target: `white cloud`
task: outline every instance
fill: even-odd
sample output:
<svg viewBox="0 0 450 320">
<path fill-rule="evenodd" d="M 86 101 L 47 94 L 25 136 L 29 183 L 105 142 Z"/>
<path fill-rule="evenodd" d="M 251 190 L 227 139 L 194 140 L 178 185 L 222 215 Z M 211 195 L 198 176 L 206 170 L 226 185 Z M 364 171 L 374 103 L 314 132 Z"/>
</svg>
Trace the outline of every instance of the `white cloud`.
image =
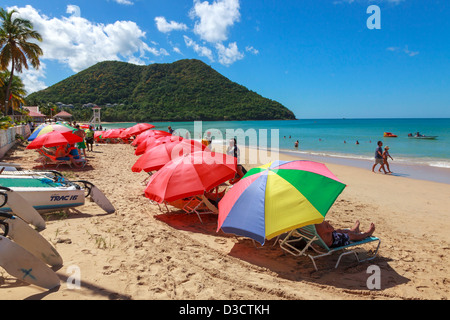
<svg viewBox="0 0 450 320">
<path fill-rule="evenodd" d="M 411 57 L 418 55 L 420 53 L 417 51 L 411 51 L 407 48 L 409 47 L 407 45 L 404 50 L 403 49 L 404 53 L 405 53 Z"/>
<path fill-rule="evenodd" d="M 228 66 L 239 60 L 243 59 L 244 58 L 244 54 L 240 52 L 239 51 L 236 42 L 232 42 L 234 43 L 230 43 L 228 47 L 225 47 L 223 44 L 219 43 L 216 44 L 216 48 L 218 52 L 219 58 L 219 62 L 224 65 Z"/>
<path fill-rule="evenodd" d="M 151 47 L 145 42 L 146 34 L 134 21 L 118 21 L 108 24 L 95 23 L 80 16 L 80 8 L 70 4 L 65 11 L 71 16 L 58 18 L 46 16 L 30 5 L 24 7 L 20 8 L 16 6 L 7 10 L 16 9 L 22 18 L 30 20 L 33 24 L 35 30 L 41 34 L 43 39 L 39 44 L 44 53 L 40 60 L 53 60 L 68 66 L 73 72 L 78 72 L 99 62 L 108 60 L 125 61 L 133 63 L 143 64 L 150 59 L 147 55 L 160 56 L 170 55 L 164 48 Z M 34 72 L 29 71 L 24 73 L 25 77 L 37 79 L 44 78 L 43 68 L 39 72 Z M 27 91 L 33 92 L 32 81 L 28 81 Z M 37 81 L 35 86 L 42 88 L 43 82 Z"/>
<path fill-rule="evenodd" d="M 211 4 L 207 1 L 194 0 L 194 6 L 190 13 L 191 18 L 195 19 L 197 18 L 201 19 L 195 23 L 194 32 L 196 34 L 202 39 L 214 43 L 225 41 L 228 39 L 228 28 L 234 25 L 234 23 L 239 21 L 240 17 L 240 13 L 239 11 L 240 7 L 239 0 L 216 0 Z"/>
<path fill-rule="evenodd" d="M 131 1 L 127 0 L 113 0 L 117 3 L 120 4 L 128 5 L 132 5 L 135 4 Z"/>
<path fill-rule="evenodd" d="M 211 62 L 214 62 L 213 54 L 212 52 L 209 48 L 198 45 L 197 43 L 187 36 L 184 36 L 185 43 L 187 47 L 192 47 L 195 52 L 201 56 L 207 57 Z"/>
<path fill-rule="evenodd" d="M 23 72 L 19 75 L 23 82 L 28 94 L 47 88 L 47 86 L 42 79 L 45 79 L 45 72 L 46 66 L 44 62 L 40 62 L 40 67 L 38 70 L 31 68 L 27 70 L 23 68 Z"/>
<path fill-rule="evenodd" d="M 399 47 L 390 47 L 386 48 L 387 51 L 396 52 L 402 52 L 406 54 L 411 57 L 413 57 L 419 54 L 421 52 L 415 51 L 410 51 L 407 45 L 406 47 L 405 45 L 404 49 L 402 49 Z"/>
<path fill-rule="evenodd" d="M 34 25 L 34 29 L 42 35 L 43 41 L 39 44 L 43 50 L 44 54 L 41 59 L 56 60 L 61 63 L 66 64 L 75 72 L 80 71 L 98 62 L 108 60 L 134 60 L 133 56 L 138 55 L 140 59 L 145 59 L 145 54 L 150 53 L 156 56 L 163 55 L 168 55 L 167 51 L 163 49 L 157 49 L 144 42 L 146 35 L 135 22 L 129 21 L 119 21 L 109 24 L 101 24 L 90 21 L 77 15 L 79 8 L 75 6 L 68 6 L 67 11 L 73 14 L 69 17 L 55 18 L 50 18 L 42 14 L 31 6 L 28 5 L 22 8 L 15 7 L 22 17 L 31 21 Z"/>
<path fill-rule="evenodd" d="M 177 47 L 173 47 L 173 51 L 177 53 L 182 55 L 182 54 L 181 50 Z"/>
<path fill-rule="evenodd" d="M 256 49 L 252 46 L 246 46 L 246 48 L 245 48 L 247 52 L 249 52 L 255 55 L 259 54 L 259 50 Z"/>
<path fill-rule="evenodd" d="M 71 14 L 75 17 L 80 17 L 81 15 L 81 11 L 79 7 L 75 5 L 68 5 L 67 8 L 66 13 Z"/>
<path fill-rule="evenodd" d="M 188 28 L 185 24 L 172 21 L 170 23 L 164 18 L 166 17 L 159 16 L 161 17 L 156 17 L 155 20 L 157 28 L 159 31 L 164 33 L 168 33 L 174 30 L 178 31 L 179 30 L 187 30 Z"/>
</svg>

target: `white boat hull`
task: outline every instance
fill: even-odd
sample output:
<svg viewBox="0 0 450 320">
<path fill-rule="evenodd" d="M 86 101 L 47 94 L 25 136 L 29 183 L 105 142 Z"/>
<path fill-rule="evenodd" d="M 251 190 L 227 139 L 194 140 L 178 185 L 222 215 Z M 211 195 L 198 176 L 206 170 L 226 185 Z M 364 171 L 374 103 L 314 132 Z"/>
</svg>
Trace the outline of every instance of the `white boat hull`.
<svg viewBox="0 0 450 320">
<path fill-rule="evenodd" d="M 47 187 L 9 186 L 7 183 L 3 186 L 9 188 L 21 196 L 40 213 L 43 213 L 81 206 L 85 205 L 85 190 L 75 185 L 64 185 L 56 187 Z M 12 212 L 12 210 L 6 203 L 0 210 L 8 212 Z M 14 179 L 30 179 L 30 176 L 17 177 L 11 177 Z M 8 176 L 2 175 L 1 178 L 8 178 Z M 0 180 L 4 182 L 5 180 Z"/>
</svg>

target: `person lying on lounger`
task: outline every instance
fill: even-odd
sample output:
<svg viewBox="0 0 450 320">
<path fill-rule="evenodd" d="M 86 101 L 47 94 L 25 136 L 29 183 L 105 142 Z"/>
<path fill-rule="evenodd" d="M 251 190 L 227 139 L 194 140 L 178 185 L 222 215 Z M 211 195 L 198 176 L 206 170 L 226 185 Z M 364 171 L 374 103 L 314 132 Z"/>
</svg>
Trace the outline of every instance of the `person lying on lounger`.
<svg viewBox="0 0 450 320">
<path fill-rule="evenodd" d="M 69 145 L 68 152 L 69 150 L 69 156 L 72 164 L 73 164 L 77 167 L 82 167 L 84 164 L 85 160 L 82 159 L 79 153 L 79 151 L 77 147 L 74 146 L 76 145 Z"/>
<path fill-rule="evenodd" d="M 64 160 L 69 161 L 70 159 L 69 155 L 69 151 L 67 149 L 67 145 L 63 145 L 65 146 L 59 146 L 56 151 L 55 154 L 56 160 Z"/>
<path fill-rule="evenodd" d="M 369 229 L 367 232 L 361 232 L 359 228 L 360 223 L 357 219 L 354 226 L 350 229 L 335 229 L 326 221 L 324 221 L 320 224 L 316 224 L 315 226 L 318 234 L 329 248 L 333 248 L 345 246 L 350 244 L 350 241 L 360 241 L 371 236 L 375 230 L 375 226 L 372 222 Z"/>
</svg>

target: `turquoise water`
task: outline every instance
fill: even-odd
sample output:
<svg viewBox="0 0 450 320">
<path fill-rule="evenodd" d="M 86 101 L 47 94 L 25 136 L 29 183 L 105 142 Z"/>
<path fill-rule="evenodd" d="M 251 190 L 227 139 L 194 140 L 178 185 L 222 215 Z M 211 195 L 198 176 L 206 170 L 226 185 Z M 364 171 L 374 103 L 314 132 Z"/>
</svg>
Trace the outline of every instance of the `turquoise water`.
<svg viewBox="0 0 450 320">
<path fill-rule="evenodd" d="M 226 129 L 234 130 L 241 129 L 250 136 L 256 132 L 257 141 L 248 138 L 244 141 L 246 145 L 260 145 L 266 141 L 268 147 L 278 144 L 281 151 L 287 151 L 318 156 L 329 156 L 353 159 L 373 159 L 377 141 L 382 141 L 385 146 L 389 146 L 391 156 L 395 159 L 395 163 L 416 164 L 445 168 L 450 168 L 450 119 L 313 119 L 309 120 L 279 121 L 240 121 L 218 122 L 206 122 L 196 123 L 201 125 L 201 129 L 196 132 L 194 122 L 173 122 L 153 123 L 156 127 L 155 129 L 167 131 L 167 127 L 171 125 L 173 129 L 186 129 L 192 138 L 198 139 L 208 131 L 210 131 L 216 144 L 226 139 Z M 414 133 L 419 131 L 423 135 L 438 136 L 437 140 L 420 140 L 408 138 L 408 133 Z M 128 128 L 136 123 L 113 123 L 104 125 L 105 128 Z M 399 136 L 396 138 L 383 138 L 383 132 L 391 132 Z M 242 135 L 238 133 L 238 144 L 243 144 Z M 299 139 L 299 148 L 294 148 L 294 142 Z M 264 139 L 264 129 L 267 130 L 268 139 Z M 180 135 L 185 136 L 184 131 Z"/>
</svg>

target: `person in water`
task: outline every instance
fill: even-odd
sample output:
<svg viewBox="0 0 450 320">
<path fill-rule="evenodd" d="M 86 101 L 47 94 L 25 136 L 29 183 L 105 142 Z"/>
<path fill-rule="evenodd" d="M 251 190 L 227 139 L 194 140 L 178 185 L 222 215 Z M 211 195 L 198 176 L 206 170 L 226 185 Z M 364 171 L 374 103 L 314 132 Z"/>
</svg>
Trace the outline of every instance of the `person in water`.
<svg viewBox="0 0 450 320">
<path fill-rule="evenodd" d="M 294 145 L 295 148 L 298 148 L 299 144 L 299 141 L 297 140 Z"/>
<path fill-rule="evenodd" d="M 344 246 L 349 245 L 351 241 L 360 241 L 365 239 L 373 234 L 375 230 L 375 225 L 371 222 L 370 228 L 365 232 L 361 232 L 359 228 L 361 223 L 357 220 L 354 225 L 351 229 L 335 229 L 331 224 L 324 220 L 321 224 L 316 224 L 315 227 L 318 234 L 325 243 L 329 248 L 335 248 Z"/>
</svg>

